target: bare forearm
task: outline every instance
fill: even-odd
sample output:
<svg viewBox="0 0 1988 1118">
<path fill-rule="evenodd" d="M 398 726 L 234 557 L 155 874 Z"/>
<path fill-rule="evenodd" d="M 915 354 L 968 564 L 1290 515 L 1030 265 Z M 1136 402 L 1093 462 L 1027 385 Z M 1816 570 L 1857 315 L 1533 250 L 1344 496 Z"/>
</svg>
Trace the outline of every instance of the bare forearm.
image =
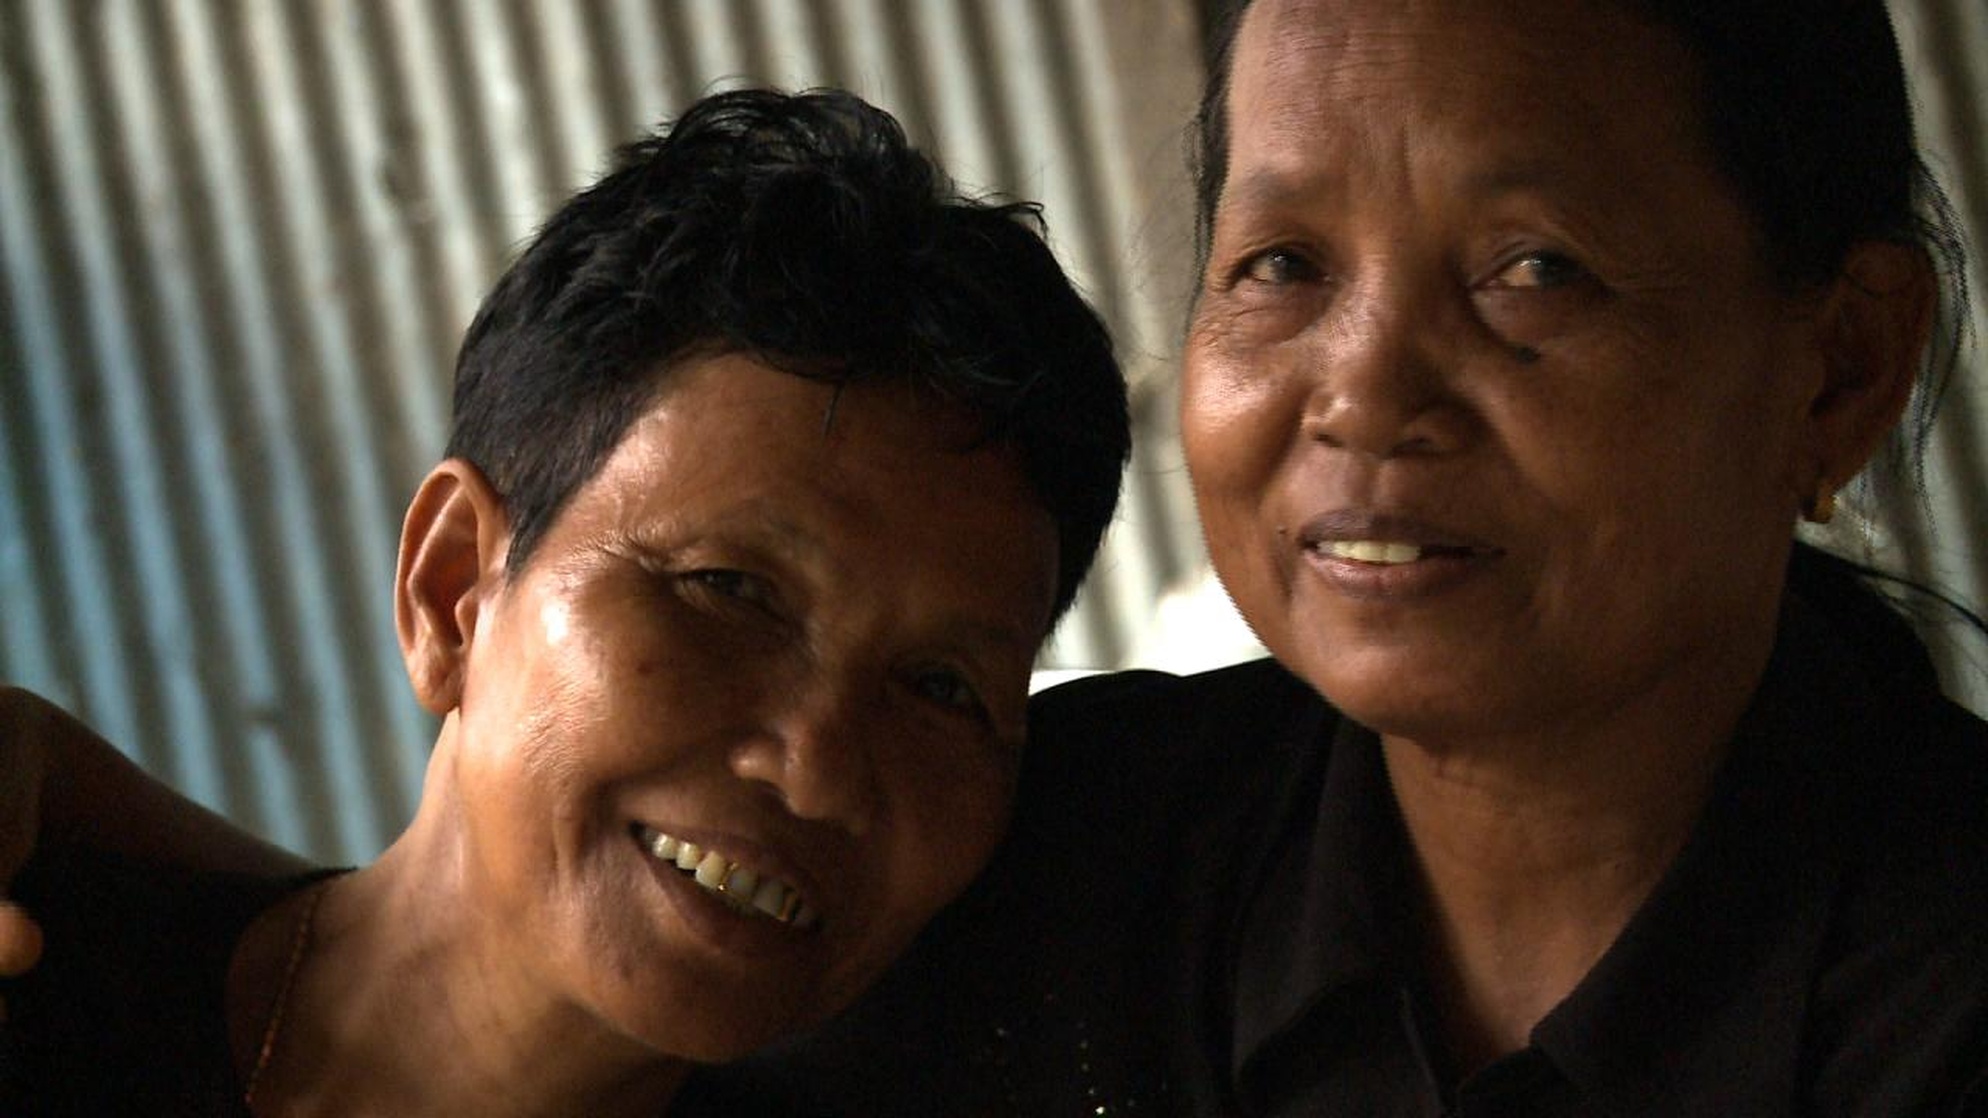
<svg viewBox="0 0 1988 1118">
<path fill-rule="evenodd" d="M 82 845 L 138 859 L 198 869 L 273 875 L 292 872 L 307 865 L 301 858 L 249 834 L 150 776 L 89 728 L 54 705 L 18 688 L 0 688 L 0 747 L 7 770 L 0 778 L 12 782 L 19 773 L 39 782 L 40 794 L 26 803 L 0 804 L 11 816 L 0 820 L 0 831 L 26 830 L 8 837 L 21 860 L 35 844 L 56 843 Z M 0 851 L 0 870 L 13 868 Z"/>
</svg>

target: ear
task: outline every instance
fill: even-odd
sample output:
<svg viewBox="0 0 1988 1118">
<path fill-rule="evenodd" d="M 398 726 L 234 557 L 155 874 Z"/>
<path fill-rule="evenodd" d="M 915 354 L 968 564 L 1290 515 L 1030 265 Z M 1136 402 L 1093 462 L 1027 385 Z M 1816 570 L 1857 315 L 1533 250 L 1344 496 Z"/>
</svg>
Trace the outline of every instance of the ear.
<svg viewBox="0 0 1988 1118">
<path fill-rule="evenodd" d="M 1855 245 L 1823 301 L 1817 336 L 1823 359 L 1822 382 L 1809 410 L 1811 461 L 1808 491 L 1797 495 L 1807 501 L 1818 487 L 1838 488 L 1860 471 L 1897 424 L 1915 386 L 1932 326 L 1937 288 L 1929 258 L 1918 246 L 1871 241 Z"/>
<path fill-rule="evenodd" d="M 395 622 L 406 668 L 419 702 L 434 714 L 446 714 L 460 703 L 469 651 L 474 641 L 480 610 L 503 583 L 510 530 L 502 501 L 483 474 L 467 461 L 451 458 L 440 463 L 424 478 L 406 513 L 400 543 L 395 584 Z"/>
</svg>

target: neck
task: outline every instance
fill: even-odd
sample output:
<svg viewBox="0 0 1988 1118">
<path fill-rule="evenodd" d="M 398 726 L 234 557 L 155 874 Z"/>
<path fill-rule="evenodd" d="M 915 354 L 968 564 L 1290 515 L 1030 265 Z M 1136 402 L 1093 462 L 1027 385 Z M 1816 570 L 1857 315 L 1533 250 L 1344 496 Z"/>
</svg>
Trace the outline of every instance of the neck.
<svg viewBox="0 0 1988 1118">
<path fill-rule="evenodd" d="M 1424 889 L 1426 967 L 1456 1071 L 1469 1071 L 1526 1045 L 1533 1026 L 1571 993 L 1615 940 L 1676 858 L 1705 804 L 1733 730 L 1757 685 L 1769 644 L 1738 664 L 1662 683 L 1636 702 L 1618 706 L 1606 718 L 1580 718 L 1530 732 L 1467 740 L 1425 741 L 1382 735 L 1386 764 Z"/>
<path fill-rule="evenodd" d="M 538 989 L 529 968 L 455 896 L 459 875 L 440 871 L 418 848 L 419 823 L 378 864 L 331 882 L 318 906 L 302 963 L 294 972 L 282 1023 L 256 1090 L 256 1113 L 290 1115 L 653 1115 L 661 1112 L 689 1072 L 689 1064 L 667 1059 L 610 1030 L 583 1008 Z M 257 921 L 237 953 L 238 982 L 228 1001 L 239 1066 L 251 1067 L 306 903 L 294 898 Z"/>
</svg>

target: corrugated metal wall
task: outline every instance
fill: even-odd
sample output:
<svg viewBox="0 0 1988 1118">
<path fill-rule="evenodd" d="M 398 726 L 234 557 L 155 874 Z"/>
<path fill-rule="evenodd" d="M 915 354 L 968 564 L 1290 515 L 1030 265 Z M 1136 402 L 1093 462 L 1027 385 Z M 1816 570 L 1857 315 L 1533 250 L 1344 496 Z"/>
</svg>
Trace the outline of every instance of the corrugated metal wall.
<svg viewBox="0 0 1988 1118">
<path fill-rule="evenodd" d="M 331 859 L 368 859 L 411 811 L 432 727 L 406 696 L 386 603 L 401 504 L 442 443 L 454 340 L 512 247 L 619 142 L 710 88 L 747 81 L 847 85 L 898 113 L 963 182 L 1046 201 L 1054 244 L 1113 323 L 1140 387 L 1141 455 L 1097 581 L 1050 652 L 1053 664 L 1112 665 L 1138 642 L 1159 591 L 1199 567 L 1199 547 L 1171 433 L 1170 370 L 1190 254 L 1178 135 L 1199 84 L 1194 0 L 0 0 L 0 677 L 41 690 L 81 713 L 157 773 L 282 842 Z M 1977 246 L 1988 227 L 1988 14 L 1978 0 L 1899 0 L 1928 127 Z M 1988 399 L 1975 386 L 1953 395 L 1935 451 L 1933 539 L 1907 509 L 1868 537 L 1977 601 L 1988 600 L 1982 553 Z M 1986 382 L 1979 348 L 1968 354 L 1972 387 Z"/>
<path fill-rule="evenodd" d="M 1873 529 L 1860 533 L 1854 516 L 1840 541 L 1848 550 L 1862 546 L 1873 561 L 1949 592 L 1988 611 L 1988 346 L 1983 337 L 1988 328 L 1988 4 L 1977 0 L 1892 0 L 1891 6 L 1912 75 L 1920 136 L 1934 170 L 1950 195 L 1969 253 L 1967 273 L 1953 279 L 1966 289 L 1971 330 L 1927 453 L 1927 494 L 1923 503 L 1876 510 Z M 1941 658 L 1949 690 L 1978 712 L 1988 713 L 1988 644 L 1949 616 L 1936 615 L 1922 629 Z"/>
<path fill-rule="evenodd" d="M 1142 411 L 1159 415 L 1187 261 L 1177 135 L 1196 86 L 1196 25 L 1186 0 L 642 0 L 0 0 L 0 676 L 47 693 L 80 713 L 158 774 L 278 840 L 330 858 L 367 859 L 410 813 L 433 729 L 406 695 L 387 600 L 402 503 L 442 446 L 454 342 L 511 249 L 619 143 L 709 89 L 745 82 L 849 86 L 894 110 L 963 183 L 1045 201 L 1057 250 L 1114 325 L 1143 384 Z M 1085 601 L 1052 650 L 1060 663 L 1113 664 L 1159 587 L 1194 560 L 1195 537 L 1177 495 L 1177 470 L 1163 461 L 1134 469 L 1130 507 L 1105 564 L 1113 576 Z"/>
</svg>

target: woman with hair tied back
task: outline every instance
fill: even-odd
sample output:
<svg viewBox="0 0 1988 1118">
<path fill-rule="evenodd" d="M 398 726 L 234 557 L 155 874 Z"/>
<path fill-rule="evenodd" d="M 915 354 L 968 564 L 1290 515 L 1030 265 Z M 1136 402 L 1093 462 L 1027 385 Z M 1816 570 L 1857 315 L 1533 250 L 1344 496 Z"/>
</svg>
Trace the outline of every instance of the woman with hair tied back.
<svg viewBox="0 0 1988 1118">
<path fill-rule="evenodd" d="M 1852 566 L 1796 539 L 1874 459 L 1871 493 L 1908 500 L 1915 444 L 1954 362 L 1961 275 L 1957 240 L 1916 151 L 1898 49 L 1881 0 L 1432 0 L 1255 0 L 1228 24 L 1198 123 L 1202 273 L 1184 352 L 1180 431 L 1215 571 L 1275 660 L 1183 679 L 1145 673 L 1086 680 L 1037 697 L 1016 825 L 991 872 L 857 1018 L 769 1077 L 802 1084 L 854 1067 L 808 1102 L 869 1092 L 849 1113 L 911 1113 L 867 1067 L 907 1068 L 925 1099 L 976 1098 L 957 1112 L 1266 1115 L 1950 1115 L 1988 1113 L 1988 740 L 1981 722 L 1942 696 L 1922 644 Z M 901 1035 L 949 1040 L 885 1048 Z"/>
</svg>

